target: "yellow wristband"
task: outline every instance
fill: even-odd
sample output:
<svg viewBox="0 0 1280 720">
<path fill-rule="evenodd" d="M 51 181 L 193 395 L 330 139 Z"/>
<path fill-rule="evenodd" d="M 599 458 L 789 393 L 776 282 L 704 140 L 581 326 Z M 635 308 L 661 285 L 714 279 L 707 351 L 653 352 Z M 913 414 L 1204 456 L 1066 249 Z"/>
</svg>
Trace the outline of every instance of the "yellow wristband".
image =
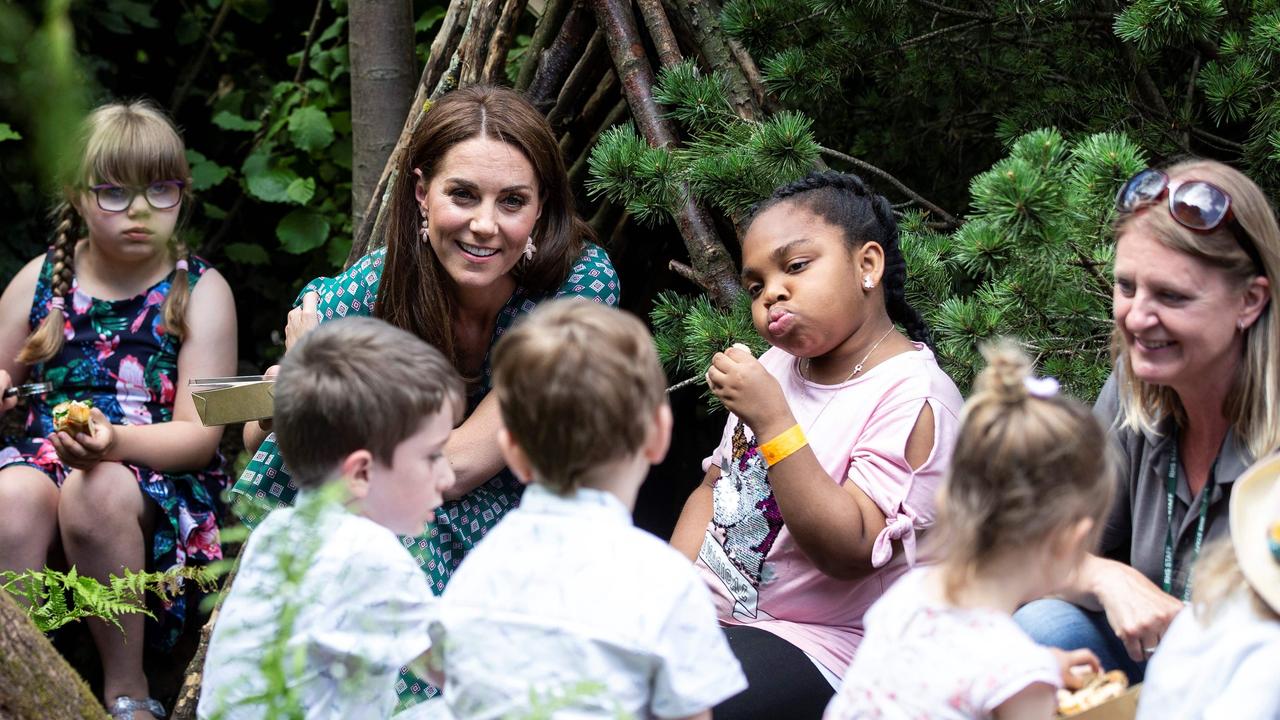
<svg viewBox="0 0 1280 720">
<path fill-rule="evenodd" d="M 768 466 L 773 466 L 808 444 L 800 424 L 796 424 L 768 441 L 760 445 L 758 449 L 765 460 Z"/>
</svg>

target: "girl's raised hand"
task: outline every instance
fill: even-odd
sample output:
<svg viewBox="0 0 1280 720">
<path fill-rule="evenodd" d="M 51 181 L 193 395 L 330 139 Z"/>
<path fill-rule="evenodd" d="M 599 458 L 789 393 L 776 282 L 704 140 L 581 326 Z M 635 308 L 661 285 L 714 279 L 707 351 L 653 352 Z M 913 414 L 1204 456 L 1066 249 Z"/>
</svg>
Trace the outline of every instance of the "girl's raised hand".
<svg viewBox="0 0 1280 720">
<path fill-rule="evenodd" d="M 114 445 L 115 433 L 109 419 L 96 407 L 91 409 L 91 424 L 92 436 L 80 433 L 73 437 L 65 431 L 53 432 L 49 439 L 61 461 L 70 468 L 86 471 L 105 459 Z"/>
<path fill-rule="evenodd" d="M 318 312 L 318 293 L 312 291 L 304 294 L 302 304 L 289 312 L 285 336 L 286 351 L 304 335 L 311 330 L 318 326 L 320 319 Z"/>
<path fill-rule="evenodd" d="M 778 382 L 751 353 L 745 345 L 737 344 L 713 356 L 712 363 L 706 375 L 709 387 L 728 409 L 744 421 L 759 438 L 771 438 L 795 424 L 785 397 Z"/>
</svg>

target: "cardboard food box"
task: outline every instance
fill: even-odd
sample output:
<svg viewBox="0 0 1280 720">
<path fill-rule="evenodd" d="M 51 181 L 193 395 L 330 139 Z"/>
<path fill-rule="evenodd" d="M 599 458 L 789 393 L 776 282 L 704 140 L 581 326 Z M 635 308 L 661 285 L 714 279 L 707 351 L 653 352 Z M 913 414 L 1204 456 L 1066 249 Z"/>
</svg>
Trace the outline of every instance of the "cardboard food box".
<svg viewBox="0 0 1280 720">
<path fill-rule="evenodd" d="M 226 425 L 264 419 L 272 417 L 273 413 L 275 383 L 270 381 L 219 385 L 208 385 L 192 390 L 192 396 L 198 415 L 205 426 Z"/>
<path fill-rule="evenodd" d="M 1141 684 L 1129 688 L 1121 695 L 1082 712 L 1070 715 L 1059 715 L 1059 718 L 1070 718 L 1070 720 L 1133 720 L 1136 714 L 1139 697 L 1141 690 Z"/>
</svg>

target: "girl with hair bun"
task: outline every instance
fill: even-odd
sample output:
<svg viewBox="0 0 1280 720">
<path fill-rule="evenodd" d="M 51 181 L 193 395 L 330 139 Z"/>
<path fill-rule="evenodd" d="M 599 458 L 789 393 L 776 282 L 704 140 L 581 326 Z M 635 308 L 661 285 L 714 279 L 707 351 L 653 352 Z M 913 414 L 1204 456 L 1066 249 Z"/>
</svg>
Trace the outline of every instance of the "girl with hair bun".
<svg viewBox="0 0 1280 720">
<path fill-rule="evenodd" d="M 221 559 L 217 498 L 227 483 L 217 451 L 222 428 L 202 426 L 187 388 L 189 378 L 232 375 L 235 369 L 237 336 L 234 302 L 226 280 L 203 260 L 189 253 L 176 231 L 189 195 L 190 173 L 182 140 L 173 124 L 148 101 L 99 106 L 85 121 L 58 211 L 56 236 L 48 253 L 29 262 L 10 282 L 0 300 L 0 392 L 25 381 L 50 383 L 52 391 L 29 400 L 24 436 L 0 450 L 0 570 L 40 569 L 56 538 L 77 572 L 103 581 L 128 569 L 164 571 Z M 115 718 L 162 716 L 143 673 L 144 615 L 127 613 L 118 619 L 123 631 L 96 619 L 88 625 L 102 660 L 105 702 Z M 188 606 L 181 592 L 164 603 L 148 633 L 153 643 L 167 649 L 178 637 Z M 88 432 L 69 432 L 54 422 L 60 402 L 85 400 L 93 405 Z M 13 398 L 0 404 L 0 413 L 14 408 Z"/>
<path fill-rule="evenodd" d="M 1019 629 L 1010 616 L 1024 602 L 1056 591 L 1066 583 L 1092 546 L 1108 507 L 1110 471 L 1103 430 L 1084 405 L 1058 393 L 1055 379 L 1032 377 L 1028 358 L 1010 343 L 983 348 L 988 363 L 964 409 L 950 472 L 941 494 L 938 522 L 930 541 L 937 564 L 907 572 L 866 614 L 866 637 L 825 717 L 829 720 L 886 715 L 939 718 L 1054 718 L 1057 707 L 1055 690 L 1074 676 L 1065 671 L 1071 664 L 1099 665 L 1089 650 L 1066 653 L 1038 646 Z"/>
<path fill-rule="evenodd" d="M 754 210 L 742 236 L 743 286 L 752 299 L 753 325 L 774 346 L 758 359 L 739 346 L 717 354 L 707 375 L 710 388 L 731 412 L 719 448 L 703 463 L 704 481 L 688 499 L 671 543 L 696 562 L 716 599 L 719 618 L 750 683 L 748 690 L 714 709 L 716 718 L 818 718 L 853 657 L 863 632 L 863 613 L 916 559 L 917 534 L 934 523 L 934 495 L 951 455 L 962 398 L 933 356 L 925 323 L 905 299 L 906 266 L 899 245 L 899 231 L 888 201 L 851 174 L 815 173 L 780 188 Z"/>
</svg>

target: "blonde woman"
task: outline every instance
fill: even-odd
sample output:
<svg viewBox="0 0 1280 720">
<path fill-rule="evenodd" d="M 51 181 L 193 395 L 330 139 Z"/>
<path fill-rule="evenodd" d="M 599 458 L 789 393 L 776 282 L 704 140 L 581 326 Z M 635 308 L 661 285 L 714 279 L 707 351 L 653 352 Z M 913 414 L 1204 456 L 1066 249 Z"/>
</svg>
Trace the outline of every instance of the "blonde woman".
<svg viewBox="0 0 1280 720">
<path fill-rule="evenodd" d="M 1095 413 L 1106 425 L 1123 458 L 1114 503 L 1097 552 L 1082 566 L 1065 600 L 1041 600 L 1024 607 L 1015 618 L 1039 642 L 1058 647 L 1089 647 L 1107 668 L 1120 667 L 1138 681 L 1168 626 L 1191 595 L 1193 566 L 1202 546 L 1227 534 L 1232 484 L 1253 461 L 1280 446 L 1278 340 L 1277 287 L 1271 281 L 1280 269 L 1280 232 L 1272 209 L 1259 187 L 1235 169 L 1214 161 L 1195 160 L 1141 172 L 1123 187 L 1117 198 L 1113 352 L 1116 368 L 1095 405 Z"/>
</svg>

